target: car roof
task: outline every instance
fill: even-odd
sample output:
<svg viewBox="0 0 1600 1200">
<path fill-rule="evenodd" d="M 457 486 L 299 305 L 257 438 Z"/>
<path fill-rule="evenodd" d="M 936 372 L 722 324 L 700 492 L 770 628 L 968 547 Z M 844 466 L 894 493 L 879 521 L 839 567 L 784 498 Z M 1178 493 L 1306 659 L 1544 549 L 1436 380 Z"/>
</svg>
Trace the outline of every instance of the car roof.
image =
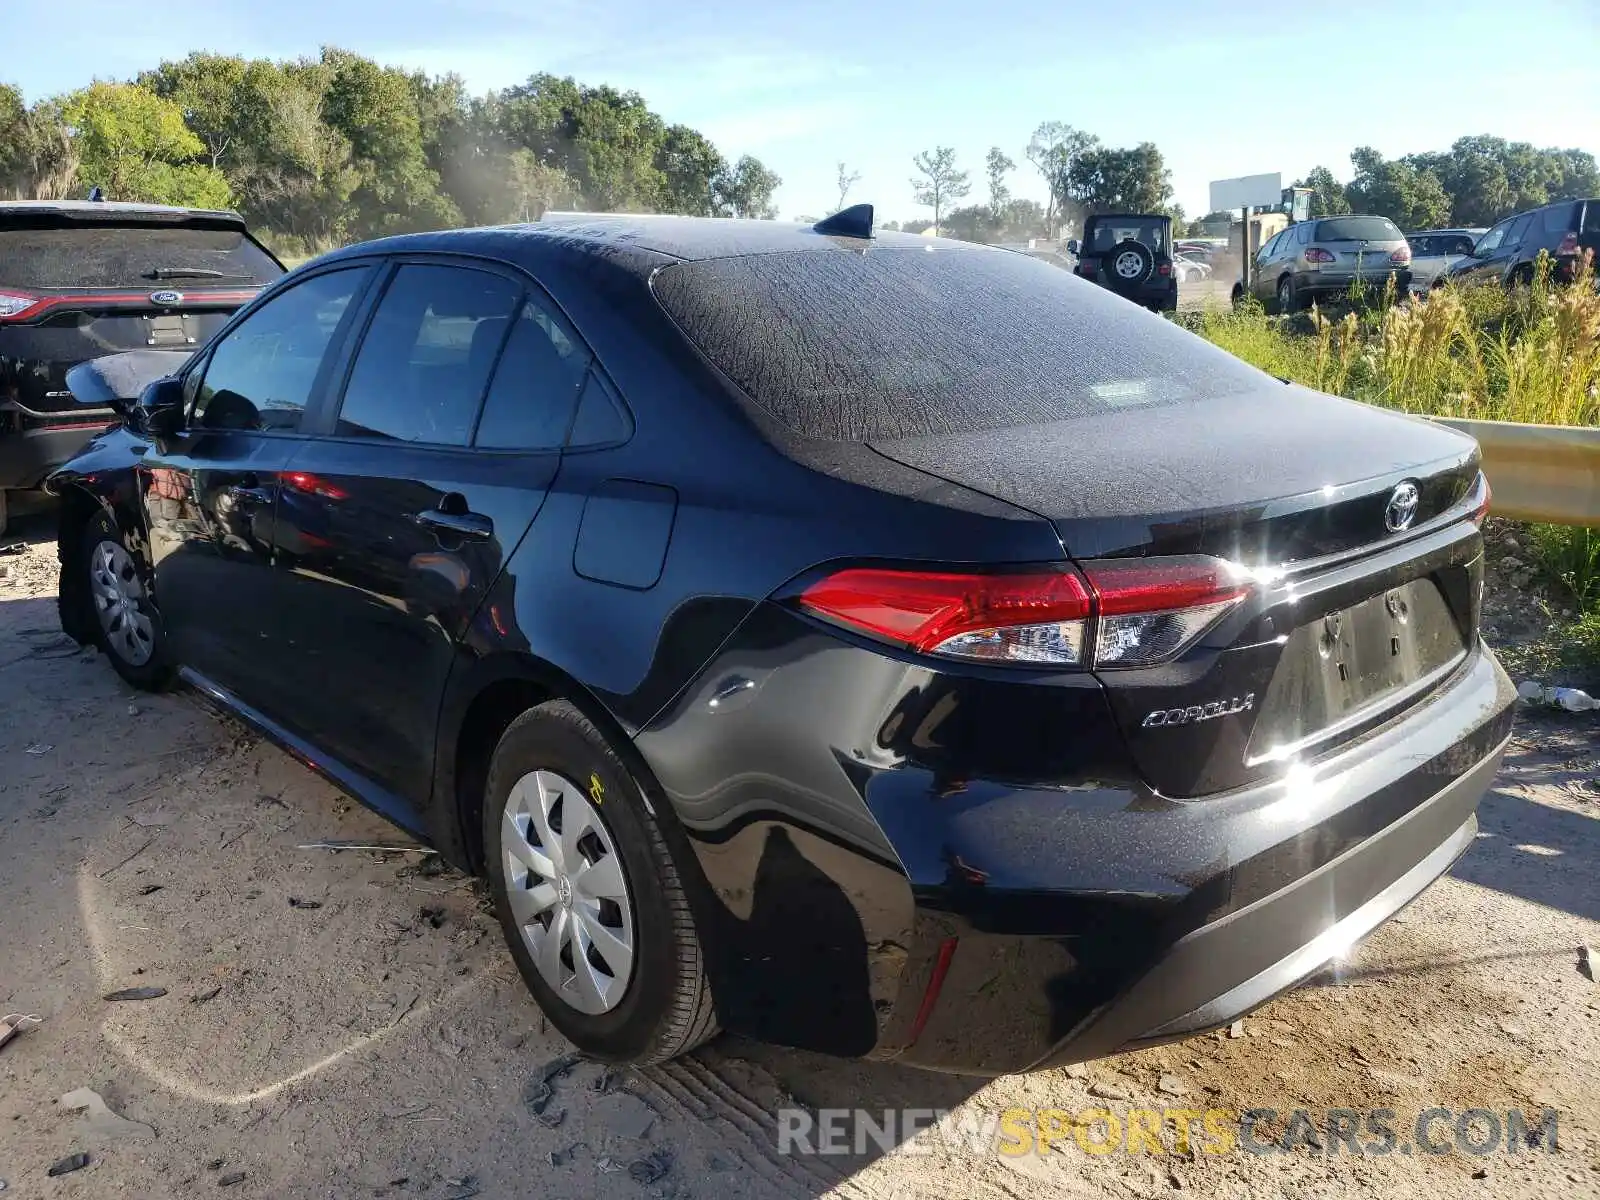
<svg viewBox="0 0 1600 1200">
<path fill-rule="evenodd" d="M 1440 235 L 1464 235 L 1479 234 L 1486 232 L 1486 228 L 1468 227 L 1454 227 L 1448 228 L 1418 230 L 1404 235 L 1408 237 Z"/>
<path fill-rule="evenodd" d="M 1170 221 L 1170 217 L 1166 214 L 1152 213 L 1098 213 L 1092 214 L 1086 219 L 1086 224 L 1091 222 L 1112 221 L 1143 220 L 1161 220 Z"/>
<path fill-rule="evenodd" d="M 623 261 L 633 257 L 703 260 L 749 255 L 821 251 L 859 253 L 865 248 L 927 249 L 933 247 L 953 250 L 986 251 L 990 247 L 949 239 L 879 230 L 871 240 L 820 234 L 809 224 L 750 219 L 667 216 L 636 214 L 553 214 L 538 222 L 399 235 L 341 248 L 319 261 L 370 253 L 477 253 L 514 260 L 554 246 Z"/>
<path fill-rule="evenodd" d="M 22 201 L 0 201 L 0 222 L 9 214 L 57 214 L 67 217 L 103 217 L 107 216 L 146 217 L 155 219 L 200 218 L 233 222 L 243 225 L 243 219 L 238 213 L 227 210 L 198 209 L 182 207 L 128 202 L 74 200 L 26 200 Z"/>
</svg>

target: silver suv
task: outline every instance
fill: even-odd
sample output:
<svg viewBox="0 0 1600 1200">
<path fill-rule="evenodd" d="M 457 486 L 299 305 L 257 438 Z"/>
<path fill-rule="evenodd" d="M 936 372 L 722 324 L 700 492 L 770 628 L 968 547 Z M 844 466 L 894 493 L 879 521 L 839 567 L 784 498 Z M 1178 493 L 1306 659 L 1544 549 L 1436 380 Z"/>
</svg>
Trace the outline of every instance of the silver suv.
<svg viewBox="0 0 1600 1200">
<path fill-rule="evenodd" d="M 1301 310 L 1317 298 L 1329 299 L 1349 293 L 1353 286 L 1371 294 L 1381 293 L 1392 277 L 1397 298 L 1406 296 L 1410 288 L 1412 252 L 1404 235 L 1392 221 L 1382 216 L 1346 215 L 1301 222 L 1284 229 L 1261 247 L 1256 256 L 1252 291 L 1264 302 L 1285 313 Z"/>
</svg>

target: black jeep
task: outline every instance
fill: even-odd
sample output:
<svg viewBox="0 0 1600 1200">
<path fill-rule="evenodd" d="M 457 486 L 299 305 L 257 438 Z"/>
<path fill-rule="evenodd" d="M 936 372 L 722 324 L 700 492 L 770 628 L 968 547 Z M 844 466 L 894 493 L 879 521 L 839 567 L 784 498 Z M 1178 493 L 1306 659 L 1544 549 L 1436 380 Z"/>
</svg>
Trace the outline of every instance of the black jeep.
<svg viewBox="0 0 1600 1200">
<path fill-rule="evenodd" d="M 1077 274 L 1156 312 L 1177 310 L 1178 286 L 1172 263 L 1171 221 L 1167 216 L 1154 214 L 1112 214 L 1093 214 L 1086 219 L 1082 242 L 1068 242 L 1068 249 L 1078 255 Z"/>
</svg>

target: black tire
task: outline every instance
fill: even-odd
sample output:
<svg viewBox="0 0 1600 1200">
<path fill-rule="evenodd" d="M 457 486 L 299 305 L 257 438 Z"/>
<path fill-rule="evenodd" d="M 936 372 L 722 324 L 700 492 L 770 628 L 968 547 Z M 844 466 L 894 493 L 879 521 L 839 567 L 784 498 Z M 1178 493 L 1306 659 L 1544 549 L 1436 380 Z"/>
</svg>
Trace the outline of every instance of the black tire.
<svg viewBox="0 0 1600 1200">
<path fill-rule="evenodd" d="M 551 701 L 523 713 L 507 728 L 492 757 L 482 812 L 486 871 L 507 946 L 530 991 L 554 1026 L 585 1055 L 608 1062 L 649 1065 L 686 1053 L 717 1035 L 718 1027 L 698 937 L 688 901 L 662 831 L 634 778 L 599 730 L 568 701 Z M 605 797 L 597 810 L 618 852 L 631 900 L 636 947 L 633 972 L 620 1002 L 604 1013 L 585 1013 L 570 1005 L 545 981 L 511 912 L 502 835 L 502 815 L 515 782 L 534 771 L 550 771 L 569 780 L 599 780 Z"/>
<path fill-rule="evenodd" d="M 1111 290 L 1126 294 L 1136 292 L 1153 274 L 1155 266 L 1155 257 L 1151 249 L 1139 241 L 1125 240 L 1112 247 L 1100 260 L 1100 269 Z"/>
<path fill-rule="evenodd" d="M 1276 298 L 1279 314 L 1292 314 L 1300 310 L 1300 300 L 1295 291 L 1291 275 L 1284 275 L 1279 279 L 1276 289 Z"/>
<path fill-rule="evenodd" d="M 1532 264 L 1522 264 L 1514 268 L 1507 274 L 1505 288 L 1509 291 L 1515 291 L 1518 287 L 1531 288 L 1534 282 L 1534 269 Z"/>
<path fill-rule="evenodd" d="M 150 597 L 150 579 L 139 552 L 108 512 L 102 510 L 89 519 L 82 534 L 78 567 L 82 584 L 82 603 L 88 607 L 82 624 L 122 678 L 134 687 L 148 691 L 161 691 L 172 684 L 175 674 L 159 612 Z M 116 635 L 117 625 L 109 629 L 101 616 L 102 603 L 98 600 L 93 575 L 100 567 L 101 548 L 108 545 L 119 547 L 128 560 L 126 569 L 137 583 L 139 596 L 131 606 L 148 621 L 150 654 L 141 661 L 129 654 L 125 639 Z"/>
</svg>

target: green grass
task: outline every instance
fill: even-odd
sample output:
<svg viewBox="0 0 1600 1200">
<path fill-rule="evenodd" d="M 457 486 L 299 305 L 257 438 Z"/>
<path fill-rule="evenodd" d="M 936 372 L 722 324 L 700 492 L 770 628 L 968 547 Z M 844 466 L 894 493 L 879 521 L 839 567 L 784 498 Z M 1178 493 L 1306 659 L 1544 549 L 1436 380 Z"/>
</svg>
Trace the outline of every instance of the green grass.
<svg viewBox="0 0 1600 1200">
<path fill-rule="evenodd" d="M 1571 287 L 1553 287 L 1548 283 L 1546 259 L 1531 286 L 1508 292 L 1499 288 L 1443 289 L 1400 306 L 1352 307 L 1336 320 L 1320 310 L 1291 317 L 1270 316 L 1253 300 L 1238 310 L 1207 310 L 1186 321 L 1200 335 L 1274 375 L 1370 403 L 1419 414 L 1567 425 L 1600 425 L 1600 299 L 1589 267 Z"/>
</svg>

